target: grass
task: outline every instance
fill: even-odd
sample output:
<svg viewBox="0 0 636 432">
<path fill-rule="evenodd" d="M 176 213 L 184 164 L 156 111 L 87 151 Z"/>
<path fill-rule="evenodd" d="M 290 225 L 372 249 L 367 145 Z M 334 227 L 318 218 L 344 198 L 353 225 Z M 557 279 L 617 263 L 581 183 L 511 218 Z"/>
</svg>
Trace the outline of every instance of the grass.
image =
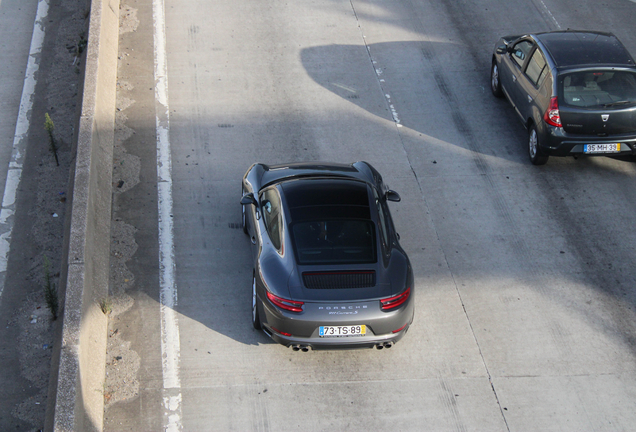
<svg viewBox="0 0 636 432">
<path fill-rule="evenodd" d="M 45 119 L 44 126 L 49 136 L 50 150 L 54 155 L 56 162 L 57 166 L 59 166 L 58 150 L 53 133 L 54 128 L 54 124 L 48 113 L 45 113 Z"/>
</svg>

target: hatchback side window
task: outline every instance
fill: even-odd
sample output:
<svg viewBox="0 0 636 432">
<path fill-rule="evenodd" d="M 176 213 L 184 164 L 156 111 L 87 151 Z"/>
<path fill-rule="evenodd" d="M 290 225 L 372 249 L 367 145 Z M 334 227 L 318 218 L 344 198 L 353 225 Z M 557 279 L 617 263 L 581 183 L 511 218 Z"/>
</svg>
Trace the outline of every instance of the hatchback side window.
<svg viewBox="0 0 636 432">
<path fill-rule="evenodd" d="M 547 73 L 547 64 L 540 50 L 537 48 L 534 52 L 530 60 L 526 69 L 526 75 L 529 79 L 535 86 L 539 86 L 543 79 Z"/>
<path fill-rule="evenodd" d="M 264 222 L 270 239 L 275 248 L 280 251 L 282 244 L 282 221 L 280 197 L 275 187 L 267 190 L 261 195 L 261 205 Z"/>
<path fill-rule="evenodd" d="M 511 54 L 512 59 L 517 63 L 517 65 L 521 67 L 524 63 L 528 55 L 532 48 L 532 42 L 525 40 L 514 45 L 513 50 Z"/>
</svg>

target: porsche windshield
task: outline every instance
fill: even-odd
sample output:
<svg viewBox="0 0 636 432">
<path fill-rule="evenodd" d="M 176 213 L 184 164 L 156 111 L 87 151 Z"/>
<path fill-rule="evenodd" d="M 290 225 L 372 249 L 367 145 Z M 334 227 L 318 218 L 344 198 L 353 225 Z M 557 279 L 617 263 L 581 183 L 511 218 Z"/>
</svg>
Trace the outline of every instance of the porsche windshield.
<svg viewBox="0 0 636 432">
<path fill-rule="evenodd" d="M 302 265 L 313 264 L 339 264 L 372 263 L 376 262 L 375 229 L 372 220 L 356 219 L 299 221 L 292 225 L 292 233 L 295 250 L 298 263 Z"/>
</svg>

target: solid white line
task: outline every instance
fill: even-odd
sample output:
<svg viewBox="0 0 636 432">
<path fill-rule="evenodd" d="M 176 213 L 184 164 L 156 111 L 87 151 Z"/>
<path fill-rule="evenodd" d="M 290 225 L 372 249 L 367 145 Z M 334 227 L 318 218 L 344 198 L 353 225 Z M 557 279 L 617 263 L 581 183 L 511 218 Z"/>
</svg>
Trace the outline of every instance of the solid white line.
<svg viewBox="0 0 636 432">
<path fill-rule="evenodd" d="M 165 6 L 163 0 L 153 0 L 155 75 L 155 94 L 157 153 L 158 214 L 160 299 L 161 333 L 164 415 L 164 430 L 171 432 L 182 430 L 181 389 L 179 374 L 180 348 L 178 317 L 174 308 L 177 304 L 177 289 L 175 275 L 173 220 L 172 179 L 171 170 L 171 150 L 169 138 L 170 127 L 166 54 L 165 17 Z"/>
<path fill-rule="evenodd" d="M 15 202 L 17 191 L 20 183 L 29 129 L 35 89 L 37 83 L 36 74 L 39 68 L 39 59 L 45 35 L 45 20 L 48 14 L 49 5 L 47 0 L 40 0 L 37 8 L 23 88 L 14 136 L 11 158 L 10 159 L 0 213 L 0 300 L 3 293 L 10 247 L 12 232 L 14 224 Z"/>
</svg>

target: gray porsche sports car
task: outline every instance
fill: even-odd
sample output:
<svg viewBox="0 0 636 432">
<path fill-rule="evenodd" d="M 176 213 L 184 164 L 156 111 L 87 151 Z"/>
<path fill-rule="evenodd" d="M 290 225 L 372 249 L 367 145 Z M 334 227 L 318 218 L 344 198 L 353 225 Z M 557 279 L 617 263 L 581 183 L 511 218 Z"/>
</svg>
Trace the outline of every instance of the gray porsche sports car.
<svg viewBox="0 0 636 432">
<path fill-rule="evenodd" d="M 300 163 L 277 165 L 254 164 L 249 168 L 242 181 L 243 228 L 251 240 L 253 254 L 252 321 L 255 329 L 261 329 L 275 341 L 296 350 L 372 347 L 389 348 L 406 334 L 414 316 L 414 298 L 413 273 L 408 257 L 401 247 L 388 208 L 387 201 L 400 201 L 399 195 L 385 186 L 379 173 L 366 161 L 350 164 L 318 163 Z"/>
</svg>

